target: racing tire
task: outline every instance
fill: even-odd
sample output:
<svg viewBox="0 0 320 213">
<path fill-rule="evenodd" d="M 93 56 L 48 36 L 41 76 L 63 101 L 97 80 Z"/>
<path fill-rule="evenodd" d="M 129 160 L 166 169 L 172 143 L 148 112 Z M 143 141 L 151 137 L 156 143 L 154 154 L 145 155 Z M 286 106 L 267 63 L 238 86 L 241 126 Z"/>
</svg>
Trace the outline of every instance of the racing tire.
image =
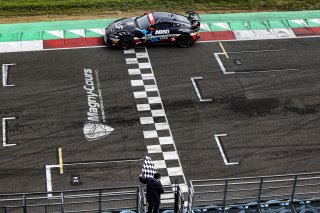
<svg viewBox="0 0 320 213">
<path fill-rule="evenodd" d="M 191 36 L 187 34 L 182 34 L 184 35 L 179 36 L 177 40 L 177 45 L 182 48 L 186 48 L 192 45 L 193 43 L 192 37 Z"/>
<path fill-rule="evenodd" d="M 134 37 L 128 36 L 123 36 L 119 41 L 119 46 L 120 48 L 125 50 L 133 48 L 135 46 L 135 42 L 133 38 Z"/>
</svg>

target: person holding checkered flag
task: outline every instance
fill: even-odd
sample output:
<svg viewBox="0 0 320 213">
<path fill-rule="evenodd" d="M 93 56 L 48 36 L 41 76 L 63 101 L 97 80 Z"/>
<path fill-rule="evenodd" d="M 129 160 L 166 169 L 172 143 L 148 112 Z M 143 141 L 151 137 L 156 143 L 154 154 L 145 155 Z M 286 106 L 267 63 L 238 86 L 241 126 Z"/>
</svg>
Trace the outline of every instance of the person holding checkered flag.
<svg viewBox="0 0 320 213">
<path fill-rule="evenodd" d="M 148 209 L 147 213 L 159 213 L 160 201 L 160 197 L 164 192 L 164 190 L 160 181 L 161 177 L 160 173 L 158 173 L 150 157 L 146 156 L 144 162 L 142 169 L 142 172 L 139 177 L 140 182 L 144 184 L 147 184 L 146 196 L 148 204 Z"/>
</svg>

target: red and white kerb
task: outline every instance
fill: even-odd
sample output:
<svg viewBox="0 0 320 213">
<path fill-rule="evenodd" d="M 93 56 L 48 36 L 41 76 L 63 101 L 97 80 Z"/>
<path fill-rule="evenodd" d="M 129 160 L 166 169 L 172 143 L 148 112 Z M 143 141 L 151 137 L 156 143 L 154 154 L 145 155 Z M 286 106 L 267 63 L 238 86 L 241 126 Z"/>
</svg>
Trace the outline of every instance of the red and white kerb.
<svg viewBox="0 0 320 213">
<path fill-rule="evenodd" d="M 155 24 L 155 20 L 153 14 L 152 13 L 148 13 L 147 15 L 151 25 L 154 25 Z"/>
</svg>

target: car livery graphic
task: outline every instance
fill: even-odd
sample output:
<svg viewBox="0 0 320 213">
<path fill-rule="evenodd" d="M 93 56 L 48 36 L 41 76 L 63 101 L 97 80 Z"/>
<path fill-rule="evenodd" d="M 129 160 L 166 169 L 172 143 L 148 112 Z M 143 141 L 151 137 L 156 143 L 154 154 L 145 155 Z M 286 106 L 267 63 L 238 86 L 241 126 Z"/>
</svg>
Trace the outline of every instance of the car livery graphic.
<svg viewBox="0 0 320 213">
<path fill-rule="evenodd" d="M 117 20 L 109 25 L 105 30 L 104 41 L 108 47 L 118 47 L 122 49 L 128 49 L 132 48 L 136 45 L 158 43 L 173 43 L 183 48 L 188 47 L 200 38 L 200 18 L 198 14 L 192 11 L 187 11 L 188 17 L 174 13 L 164 12 L 151 12 L 139 17 L 126 18 Z"/>
</svg>

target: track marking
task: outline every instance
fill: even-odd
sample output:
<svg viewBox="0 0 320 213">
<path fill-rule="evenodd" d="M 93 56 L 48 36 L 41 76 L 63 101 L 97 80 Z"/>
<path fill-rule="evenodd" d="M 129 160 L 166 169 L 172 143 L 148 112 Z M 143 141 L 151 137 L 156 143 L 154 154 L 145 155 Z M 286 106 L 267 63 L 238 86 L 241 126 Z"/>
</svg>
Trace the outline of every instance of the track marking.
<svg viewBox="0 0 320 213">
<path fill-rule="evenodd" d="M 157 165 L 156 169 L 161 169 L 162 176 L 161 181 L 163 185 L 169 185 L 174 187 L 175 179 L 179 178 L 181 190 L 184 192 L 188 192 L 186 181 L 178 154 L 172 135 L 170 127 L 164 108 L 150 59 L 147 48 L 143 47 L 144 48 L 137 48 L 129 50 L 124 50 L 125 60 L 128 67 L 128 74 L 133 78 L 130 82 L 133 90 L 136 106 L 138 112 L 143 112 L 143 116 L 140 117 L 140 123 L 146 129 L 142 131 L 144 139 L 148 145 L 146 147 L 148 154 Z M 146 113 L 151 114 L 146 116 Z"/>
<path fill-rule="evenodd" d="M 69 163 L 65 163 L 53 165 L 47 165 L 45 166 L 46 170 L 46 189 L 48 193 L 47 195 L 48 197 L 52 197 L 52 195 L 53 194 L 49 193 L 53 191 L 52 181 L 52 178 L 51 169 L 56 168 L 60 168 L 61 170 L 61 166 L 66 167 L 70 166 L 74 166 L 79 165 L 79 166 L 90 165 L 97 165 L 113 163 L 121 163 L 136 162 L 143 161 L 143 159 L 134 159 L 130 160 L 117 160 L 105 161 L 87 162 Z"/>
<path fill-rule="evenodd" d="M 8 84 L 8 78 L 9 66 L 17 65 L 14 63 L 10 63 L 12 64 L 2 64 L 2 79 L 3 87 L 11 87 L 16 86 L 12 84 Z"/>
<path fill-rule="evenodd" d="M 268 52 L 278 52 L 287 50 L 285 49 L 273 49 L 269 50 L 268 49 L 264 50 L 247 50 L 235 52 L 228 52 L 233 54 L 248 53 L 253 53 Z"/>
<path fill-rule="evenodd" d="M 223 53 L 228 60 L 229 58 L 229 57 L 222 43 L 220 42 L 219 41 L 219 45 Z"/>
<path fill-rule="evenodd" d="M 220 67 L 222 72 L 224 73 L 222 74 L 233 74 L 236 72 L 232 72 L 226 71 L 226 70 L 219 56 L 220 55 L 224 54 L 222 53 L 214 53 L 214 55 Z"/>
<path fill-rule="evenodd" d="M 223 160 L 226 166 L 227 165 L 239 165 L 239 162 L 228 162 L 228 160 L 222 144 L 221 143 L 219 137 L 225 137 L 228 135 L 226 134 L 217 134 L 215 135 L 214 136 L 215 140 L 219 148 L 219 150 L 223 159 Z"/>
<path fill-rule="evenodd" d="M 242 71 L 238 72 L 238 71 L 235 73 L 239 74 L 237 73 L 241 74 L 254 73 L 259 73 L 274 72 L 278 72 L 293 71 L 299 71 L 299 69 L 281 69 L 277 70 L 261 70 L 253 71 L 249 71 L 245 72 L 247 71 Z"/>
<path fill-rule="evenodd" d="M 52 192 L 52 182 L 51 169 L 54 168 L 59 168 L 60 165 L 46 165 L 46 188 L 47 192 Z M 48 193 L 47 195 L 48 197 L 52 197 L 52 194 Z"/>
<path fill-rule="evenodd" d="M 63 174 L 63 161 L 62 152 L 62 148 L 58 148 L 59 163 L 60 170 L 60 174 Z"/>
<path fill-rule="evenodd" d="M 191 80 L 197 95 L 200 102 L 205 102 L 212 101 L 212 99 L 203 99 L 202 97 L 196 81 L 199 80 L 204 79 L 201 77 L 191 77 Z"/>
<path fill-rule="evenodd" d="M 3 135 L 2 133 L 3 137 L 3 147 L 6 147 L 15 146 L 18 144 L 8 144 L 7 141 L 7 120 L 12 120 L 16 118 L 14 117 L 5 117 L 7 118 L 2 118 L 2 131 Z"/>
<path fill-rule="evenodd" d="M 224 66 L 224 65 L 219 56 L 219 55 L 223 55 L 225 53 L 214 53 L 215 58 L 217 61 L 223 74 L 243 74 L 254 73 L 258 73 L 277 72 L 293 71 L 297 71 L 300 70 L 295 68 L 281 69 L 263 70 L 242 71 L 236 71 L 238 72 L 231 71 L 227 71 Z M 235 54 L 248 53 L 252 53 L 271 52 L 277 52 L 284 51 L 287 49 L 276 49 L 272 50 L 251 50 L 253 51 L 248 50 L 235 52 L 230 52 L 228 53 Z"/>
</svg>

